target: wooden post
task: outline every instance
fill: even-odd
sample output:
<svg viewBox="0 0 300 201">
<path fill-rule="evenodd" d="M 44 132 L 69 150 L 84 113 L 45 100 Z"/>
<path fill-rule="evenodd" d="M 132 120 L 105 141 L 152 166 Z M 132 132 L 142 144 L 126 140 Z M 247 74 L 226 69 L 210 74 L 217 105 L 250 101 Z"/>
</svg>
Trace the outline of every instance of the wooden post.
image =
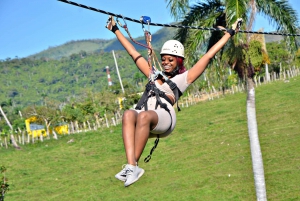
<svg viewBox="0 0 300 201">
<path fill-rule="evenodd" d="M 83 127 L 85 133 L 86 131 L 86 124 L 87 123 L 83 122 Z"/>
<path fill-rule="evenodd" d="M 27 142 L 29 145 L 30 141 L 30 136 L 27 132 Z"/>
<path fill-rule="evenodd" d="M 99 119 L 97 115 L 95 115 L 95 117 L 98 128 L 100 128 L 100 124 Z"/>
<path fill-rule="evenodd" d="M 90 131 L 91 129 L 91 127 L 89 121 L 87 121 L 88 127 Z"/>
<path fill-rule="evenodd" d="M 77 131 L 78 134 L 79 132 L 79 125 L 77 121 L 75 121 L 75 127 Z"/>
<path fill-rule="evenodd" d="M 282 80 L 283 79 L 282 74 L 283 74 L 282 70 L 282 66 L 280 62 L 280 66 L 279 79 Z"/>
<path fill-rule="evenodd" d="M 7 138 L 5 136 L 4 141 L 6 149 L 8 148 L 7 142 Z"/>
<path fill-rule="evenodd" d="M 70 125 L 71 129 L 71 133 L 74 134 L 75 133 L 74 126 L 73 122 L 71 121 Z"/>
<path fill-rule="evenodd" d="M 44 141 L 43 136 L 44 138 L 43 133 L 41 133 L 40 136 L 40 141 L 43 142 Z"/>
<path fill-rule="evenodd" d="M 57 140 L 58 138 L 57 134 L 56 133 L 54 129 L 52 133 L 53 133 L 53 138 Z"/>
<path fill-rule="evenodd" d="M 106 114 L 104 114 L 105 120 L 106 120 L 106 124 L 107 128 L 109 128 L 109 124 Z"/>
<path fill-rule="evenodd" d="M 116 123 L 114 117 L 111 118 L 114 126 L 116 126 Z"/>
<path fill-rule="evenodd" d="M 23 129 L 22 134 L 22 143 L 24 146 L 25 142 L 25 131 Z"/>
<path fill-rule="evenodd" d="M 16 142 L 13 134 L 10 135 L 11 141 L 12 143 L 15 148 L 20 149 L 20 148 Z"/>
</svg>

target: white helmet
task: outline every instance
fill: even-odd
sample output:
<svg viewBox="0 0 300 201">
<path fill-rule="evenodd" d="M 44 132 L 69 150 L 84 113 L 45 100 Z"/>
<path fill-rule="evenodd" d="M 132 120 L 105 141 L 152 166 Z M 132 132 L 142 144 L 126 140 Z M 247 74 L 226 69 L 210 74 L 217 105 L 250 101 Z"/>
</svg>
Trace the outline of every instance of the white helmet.
<svg viewBox="0 0 300 201">
<path fill-rule="evenodd" d="M 166 54 L 178 56 L 184 58 L 184 47 L 179 41 L 175 40 L 170 40 L 166 41 L 162 47 L 160 54 L 163 55 L 161 54 Z"/>
</svg>

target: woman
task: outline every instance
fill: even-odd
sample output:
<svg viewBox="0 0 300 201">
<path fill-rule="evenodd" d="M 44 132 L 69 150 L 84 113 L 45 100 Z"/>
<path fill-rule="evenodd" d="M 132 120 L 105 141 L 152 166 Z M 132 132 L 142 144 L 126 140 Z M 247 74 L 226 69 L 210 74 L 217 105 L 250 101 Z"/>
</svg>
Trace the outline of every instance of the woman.
<svg viewBox="0 0 300 201">
<path fill-rule="evenodd" d="M 127 165 L 118 173 L 114 176 L 118 179 L 125 182 L 125 187 L 130 185 L 135 182 L 144 174 L 144 170 L 137 165 L 149 137 L 159 136 L 160 137 L 165 137 L 173 131 L 176 123 L 176 117 L 173 105 L 177 102 L 179 97 L 176 93 L 176 89 L 181 94 L 186 90 L 188 86 L 196 80 L 203 72 L 210 61 L 214 56 L 238 30 L 237 26 L 242 20 L 238 19 L 226 33 L 192 68 L 186 71 L 183 65 L 184 55 L 184 47 L 179 41 L 173 40 L 167 41 L 163 46 L 160 54 L 164 71 L 164 75 L 156 78 L 155 82 L 148 84 L 145 98 L 138 103 L 138 107 L 134 110 L 126 110 L 123 115 L 122 124 L 122 131 L 123 141 L 126 153 Z M 107 28 L 112 31 L 134 61 L 139 70 L 148 78 L 151 72 L 148 63 L 125 37 L 119 30 L 112 16 L 110 16 L 107 23 Z"/>
</svg>

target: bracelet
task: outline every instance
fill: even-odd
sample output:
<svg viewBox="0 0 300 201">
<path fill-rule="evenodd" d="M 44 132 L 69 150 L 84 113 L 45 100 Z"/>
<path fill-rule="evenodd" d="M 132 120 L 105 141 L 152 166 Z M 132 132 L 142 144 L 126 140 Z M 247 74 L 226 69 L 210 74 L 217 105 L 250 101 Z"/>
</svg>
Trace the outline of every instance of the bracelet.
<svg viewBox="0 0 300 201">
<path fill-rule="evenodd" d="M 135 64 L 136 63 L 138 59 L 142 57 L 142 55 L 140 55 L 138 56 L 134 59 Z"/>
<path fill-rule="evenodd" d="M 235 30 L 231 29 L 227 30 L 227 32 L 232 36 L 236 35 L 235 34 Z"/>
<path fill-rule="evenodd" d="M 113 25 L 111 31 L 114 33 L 118 30 L 120 29 L 116 26 L 118 25 L 114 25 L 114 27 Z"/>
</svg>

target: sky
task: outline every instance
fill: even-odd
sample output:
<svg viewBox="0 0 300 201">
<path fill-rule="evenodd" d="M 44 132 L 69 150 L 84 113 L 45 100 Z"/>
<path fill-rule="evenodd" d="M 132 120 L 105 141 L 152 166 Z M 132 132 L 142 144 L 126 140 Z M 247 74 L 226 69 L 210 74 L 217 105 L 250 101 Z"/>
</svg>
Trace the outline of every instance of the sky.
<svg viewBox="0 0 300 201">
<path fill-rule="evenodd" d="M 4 60 L 8 58 L 21 58 L 29 56 L 52 47 L 58 46 L 73 40 L 92 39 L 110 39 L 115 38 L 113 34 L 105 28 L 108 15 L 79 7 L 55 0 L 0 0 L 0 60 Z M 175 20 L 170 17 L 170 13 L 165 0 L 142 1 L 138 0 L 71 0 L 77 3 L 138 20 L 142 16 L 149 16 L 154 23 L 169 24 Z M 130 32 L 133 37 L 143 36 L 142 24 L 126 21 Z M 275 29 L 267 21 L 260 17 L 255 21 L 254 32 L 263 27 L 265 31 L 271 31 Z M 297 4 L 299 0 L 288 0 L 292 7 L 297 10 L 300 20 L 300 8 Z M 153 33 L 163 27 L 154 26 L 150 26 L 150 32 Z"/>
</svg>

